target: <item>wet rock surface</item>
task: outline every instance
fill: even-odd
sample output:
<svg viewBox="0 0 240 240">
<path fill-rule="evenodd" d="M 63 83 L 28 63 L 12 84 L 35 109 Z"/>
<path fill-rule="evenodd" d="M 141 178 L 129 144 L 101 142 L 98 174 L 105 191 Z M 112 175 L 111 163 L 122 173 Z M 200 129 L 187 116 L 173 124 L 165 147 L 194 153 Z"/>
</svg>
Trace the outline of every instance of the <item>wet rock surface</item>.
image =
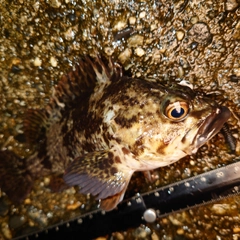
<svg viewBox="0 0 240 240">
<path fill-rule="evenodd" d="M 234 0 L 218 1 L 108 1 L 68 0 L 28 1 L 17 0 L 2 2 L 0 8 L 0 63 L 0 148 L 12 150 L 20 156 L 28 157 L 34 149 L 26 144 L 22 129 L 22 123 L 26 109 L 44 107 L 49 100 L 54 86 L 62 74 L 71 69 L 83 54 L 112 56 L 136 77 L 153 77 L 165 82 L 187 80 L 197 89 L 202 89 L 230 108 L 233 114 L 229 122 L 230 129 L 237 140 L 236 154 L 231 154 L 222 135 L 219 134 L 200 150 L 196 155 L 185 158 L 170 166 L 154 171 L 154 183 L 149 185 L 141 174 L 137 173 L 131 182 L 127 195 L 130 196 L 136 192 L 143 192 L 231 163 L 240 152 L 239 132 L 240 86 L 240 9 L 239 2 Z M 156 221 L 156 223 L 119 233 L 113 233 L 110 239 L 240 239 L 239 210 L 240 198 L 236 196 L 226 200 L 178 213 Z M 43 228 L 97 208 L 97 203 L 93 198 L 79 194 L 74 188 L 60 193 L 51 193 L 48 188 L 48 178 L 36 181 L 32 192 L 22 205 L 16 207 L 10 203 L 4 193 L 0 192 L 0 239 L 9 239 L 20 234 Z"/>
</svg>

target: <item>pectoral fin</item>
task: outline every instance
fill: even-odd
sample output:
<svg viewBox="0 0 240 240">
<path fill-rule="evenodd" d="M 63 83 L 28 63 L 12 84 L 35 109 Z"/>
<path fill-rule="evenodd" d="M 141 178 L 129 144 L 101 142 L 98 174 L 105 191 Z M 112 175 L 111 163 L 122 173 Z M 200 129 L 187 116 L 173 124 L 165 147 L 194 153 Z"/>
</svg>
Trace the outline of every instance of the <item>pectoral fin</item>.
<svg viewBox="0 0 240 240">
<path fill-rule="evenodd" d="M 101 209 L 105 210 L 106 211 L 110 211 L 114 209 L 118 204 L 118 203 L 122 201 L 128 185 L 128 183 L 127 183 L 121 192 L 118 193 L 112 196 L 105 198 L 106 199 L 101 199 L 100 205 Z"/>
<path fill-rule="evenodd" d="M 124 154 L 119 153 L 116 149 L 111 149 L 107 151 L 102 151 L 93 153 L 89 153 L 75 159 L 66 170 L 64 177 L 65 182 L 70 186 L 78 185 L 80 188 L 80 192 L 86 194 L 91 193 L 89 194 L 95 195 L 97 199 L 101 199 L 102 205 L 103 210 L 110 210 L 114 208 L 122 199 L 126 190 L 127 186 L 134 171 L 125 164 Z M 105 198 L 106 199 L 105 204 L 104 203 Z"/>
</svg>

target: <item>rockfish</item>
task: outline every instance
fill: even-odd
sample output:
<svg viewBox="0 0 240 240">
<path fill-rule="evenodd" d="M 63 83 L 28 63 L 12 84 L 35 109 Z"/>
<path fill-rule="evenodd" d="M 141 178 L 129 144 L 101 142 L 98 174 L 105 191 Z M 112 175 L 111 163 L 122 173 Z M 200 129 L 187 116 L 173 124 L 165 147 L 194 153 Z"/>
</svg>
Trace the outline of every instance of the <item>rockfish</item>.
<svg viewBox="0 0 240 240">
<path fill-rule="evenodd" d="M 26 119 L 24 123 L 26 139 L 32 144 L 36 146 L 34 154 L 27 159 L 20 159 L 13 153 L 7 150 L 0 152 L 0 186 L 13 202 L 21 202 L 31 190 L 34 180 L 47 175 L 60 176 L 63 180 L 63 184 L 69 187 L 78 185 L 81 193 L 94 195 L 100 202 L 101 208 L 108 211 L 116 207 L 123 198 L 130 180 L 135 171 L 147 171 L 168 165 L 177 161 L 187 155 L 193 154 L 219 131 L 231 115 L 227 107 L 221 106 L 202 93 L 177 83 L 164 86 L 157 80 L 140 79 L 127 76 L 119 65 L 110 60 L 106 61 L 99 57 L 94 58 L 84 57 L 76 66 L 74 70 L 63 76 L 55 88 L 49 103 L 44 109 L 30 109 L 26 114 Z"/>
</svg>

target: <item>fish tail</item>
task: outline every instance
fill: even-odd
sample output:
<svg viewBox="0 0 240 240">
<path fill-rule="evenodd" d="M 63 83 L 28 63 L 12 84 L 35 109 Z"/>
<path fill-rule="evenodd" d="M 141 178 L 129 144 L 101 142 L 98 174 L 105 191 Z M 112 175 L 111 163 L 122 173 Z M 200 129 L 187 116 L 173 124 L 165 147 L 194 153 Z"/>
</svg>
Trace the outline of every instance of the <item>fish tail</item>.
<svg viewBox="0 0 240 240">
<path fill-rule="evenodd" d="M 26 197 L 28 195 L 32 188 L 33 183 L 31 175 L 25 167 L 24 165 L 24 161 L 18 157 L 12 152 L 8 151 L 0 151 L 0 187 L 2 191 L 6 193 L 9 198 L 13 203 L 18 204 L 22 202 Z"/>
</svg>

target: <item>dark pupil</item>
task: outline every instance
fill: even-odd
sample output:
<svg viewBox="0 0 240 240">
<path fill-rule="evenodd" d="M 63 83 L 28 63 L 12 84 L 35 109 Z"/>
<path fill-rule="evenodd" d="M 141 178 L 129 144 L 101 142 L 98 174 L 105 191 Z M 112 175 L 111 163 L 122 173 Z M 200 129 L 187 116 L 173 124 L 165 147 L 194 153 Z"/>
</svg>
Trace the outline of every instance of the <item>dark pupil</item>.
<svg viewBox="0 0 240 240">
<path fill-rule="evenodd" d="M 177 118 L 181 117 L 184 113 L 184 109 L 182 107 L 178 113 L 177 109 L 173 109 L 171 112 L 171 116 L 175 118 Z"/>
</svg>

